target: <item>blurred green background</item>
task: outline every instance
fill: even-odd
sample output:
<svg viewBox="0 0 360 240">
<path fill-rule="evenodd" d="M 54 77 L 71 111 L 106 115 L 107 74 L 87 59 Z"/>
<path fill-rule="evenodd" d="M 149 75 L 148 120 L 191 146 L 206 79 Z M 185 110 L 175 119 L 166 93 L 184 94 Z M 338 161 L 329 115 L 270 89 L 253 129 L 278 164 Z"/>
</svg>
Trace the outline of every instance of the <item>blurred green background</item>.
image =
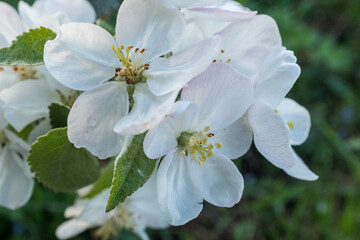
<svg viewBox="0 0 360 240">
<path fill-rule="evenodd" d="M 240 203 L 231 209 L 219 208 L 206 204 L 199 218 L 181 227 L 175 227 L 160 231 L 148 231 L 152 239 L 206 240 L 227 239 L 247 240 L 252 239 L 307 239 L 345 240 L 360 239 L 360 100 L 360 0 L 302 0 L 298 1 L 286 0 L 245 0 L 240 2 L 253 10 L 272 16 L 278 23 L 285 47 L 294 51 L 302 70 L 302 74 L 289 95 L 309 110 L 312 118 L 312 128 L 308 139 L 304 145 L 295 148 L 297 152 L 320 178 L 315 182 L 307 182 L 294 179 L 270 164 L 254 149 L 241 159 L 236 162 L 244 176 L 246 183 L 244 195 Z M 65 208 L 73 202 L 75 194 L 57 194 L 37 184 L 32 198 L 26 206 L 13 212 L 0 207 L 0 239 L 55 239 L 54 233 L 57 226 L 64 221 L 63 214 Z M 113 23 L 120 1 L 114 0 L 101 1 L 91 0 L 101 17 L 111 16 L 108 21 Z M 95 239 L 92 231 L 88 231 L 75 239 Z M 128 233 L 122 232 L 118 239 L 138 239 Z M 18 1 L 8 0 L 15 7 Z"/>
</svg>

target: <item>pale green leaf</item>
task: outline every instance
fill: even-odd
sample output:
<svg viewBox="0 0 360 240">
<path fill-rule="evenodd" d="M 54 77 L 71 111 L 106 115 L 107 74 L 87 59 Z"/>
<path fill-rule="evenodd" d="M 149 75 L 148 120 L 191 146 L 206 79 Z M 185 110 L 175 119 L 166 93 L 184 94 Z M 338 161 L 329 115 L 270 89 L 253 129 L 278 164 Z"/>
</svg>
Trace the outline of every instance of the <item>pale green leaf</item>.
<svg viewBox="0 0 360 240">
<path fill-rule="evenodd" d="M 143 186 L 146 182 L 152 173 L 156 166 L 157 160 L 153 160 L 146 157 L 143 150 L 143 142 L 145 134 L 141 134 L 134 137 L 126 152 L 116 159 L 114 172 L 110 194 L 110 195 L 106 211 L 110 211 L 115 208 L 118 204 L 122 202 L 139 188 Z"/>
<path fill-rule="evenodd" d="M 44 46 L 47 41 L 55 38 L 56 34 L 51 30 L 44 27 L 34 29 L 30 29 L 29 32 L 25 32 L 17 37 L 12 43 L 11 47 L 0 49 L 0 65 L 39 65 L 43 64 L 43 56 Z"/>
</svg>

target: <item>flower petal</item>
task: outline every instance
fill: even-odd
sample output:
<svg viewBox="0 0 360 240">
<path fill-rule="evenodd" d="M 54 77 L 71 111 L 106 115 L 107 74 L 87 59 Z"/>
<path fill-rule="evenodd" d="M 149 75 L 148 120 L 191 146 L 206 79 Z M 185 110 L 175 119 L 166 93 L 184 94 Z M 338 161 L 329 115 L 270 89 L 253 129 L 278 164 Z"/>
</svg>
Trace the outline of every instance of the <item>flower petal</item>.
<svg viewBox="0 0 360 240">
<path fill-rule="evenodd" d="M 171 108 L 177 96 L 177 92 L 172 92 L 167 94 L 163 96 L 158 97 L 154 95 L 150 92 L 146 83 L 136 84 L 135 92 L 133 96 L 134 100 L 134 105 L 130 113 L 119 120 L 114 127 L 115 132 L 121 135 L 134 135 L 142 133 L 150 129 L 159 124 Z"/>
<path fill-rule="evenodd" d="M 0 92 L 0 100 L 5 103 L 3 106 L 5 119 L 19 132 L 26 126 L 34 121 L 47 116 L 49 111 L 48 106 L 53 102 L 60 102 L 60 98 L 58 94 L 50 88 L 44 80 L 27 80 L 18 83 Z"/>
<path fill-rule="evenodd" d="M 219 129 L 211 132 L 215 134 L 211 139 L 212 142 L 218 142 L 222 144 L 221 148 L 216 149 L 216 151 L 222 154 L 231 159 L 235 159 L 240 157 L 246 153 L 250 148 L 252 143 L 253 137 L 252 131 L 250 127 L 244 117 L 240 118 L 240 119 L 223 129 Z"/>
<path fill-rule="evenodd" d="M 290 143 L 289 131 L 284 120 L 277 114 L 267 105 L 260 102 L 257 102 L 250 107 L 247 115 L 249 123 L 252 128 L 254 136 L 254 142 L 256 147 L 261 154 L 268 160 L 273 164 L 278 167 L 284 169 L 292 168 L 297 160 L 297 158 L 292 149 Z"/>
<path fill-rule="evenodd" d="M 108 158 L 117 154 L 121 151 L 123 143 L 124 137 L 116 134 L 112 129 L 116 122 L 128 112 L 128 96 L 125 83 L 110 82 L 102 85 L 80 95 L 73 105 L 68 118 L 68 136 L 70 141 L 78 148 L 84 147 L 92 153 L 102 159 Z"/>
<path fill-rule="evenodd" d="M 69 23 L 61 26 L 59 33 L 55 39 L 46 43 L 44 50 L 44 62 L 49 72 L 59 81 L 66 86 L 78 90 L 86 91 L 107 80 L 114 76 L 115 70 L 120 64 L 119 60 L 116 55 L 112 50 L 112 46 L 116 46 L 114 39 L 107 31 L 102 28 L 92 24 L 82 23 Z"/>
<path fill-rule="evenodd" d="M 288 169 L 284 169 L 285 172 L 289 175 L 295 178 L 297 178 L 302 180 L 313 181 L 318 179 L 318 176 L 315 174 L 310 170 L 299 156 L 297 156 L 297 161 L 296 161 L 294 166 Z"/>
<path fill-rule="evenodd" d="M 214 151 L 214 156 L 208 158 L 207 162 L 205 162 L 202 167 L 193 161 L 193 166 L 194 172 L 193 172 L 196 176 L 197 181 L 202 191 L 203 197 L 206 201 L 216 206 L 225 207 L 231 207 L 240 201 L 243 192 L 244 186 L 244 182 L 243 178 L 241 174 L 233 162 L 229 159 L 221 154 Z"/>
<path fill-rule="evenodd" d="M 72 0 L 71 2 L 64 0 L 54 0 L 50 1 L 46 0 L 36 0 L 32 7 L 38 13 L 43 16 L 53 14 L 60 12 L 64 13 L 69 16 L 72 22 L 81 22 L 94 23 L 96 18 L 95 8 L 86 0 Z"/>
<path fill-rule="evenodd" d="M 117 18 L 116 31 L 116 40 L 119 45 L 129 46 L 133 46 L 137 48 L 146 50 L 143 55 L 142 64 L 146 63 L 152 59 L 168 53 L 178 45 L 179 45 L 183 37 L 185 28 L 185 21 L 181 13 L 176 9 L 169 9 L 164 7 L 156 1 L 133 0 L 129 1 L 124 1 L 119 10 Z"/>
<path fill-rule="evenodd" d="M 299 76 L 300 74 L 300 67 L 296 63 L 296 58 L 291 50 L 289 51 L 282 47 L 274 50 L 267 56 L 262 65 L 261 71 L 254 84 L 255 92 L 254 100 L 261 101 L 269 105 L 274 108 L 279 105 L 286 95 L 290 90 Z"/>
<path fill-rule="evenodd" d="M 17 12 L 13 7 L 8 4 L 4 2 L 0 2 L 0 48 L 6 47 L 10 46 L 12 41 L 25 30 L 22 22 Z"/>
<path fill-rule="evenodd" d="M 224 0 L 161 0 L 165 6 L 170 7 L 174 7 L 179 9 L 183 8 L 200 7 L 204 7 L 212 5 L 220 2 Z"/>
<path fill-rule="evenodd" d="M 208 125 L 214 130 L 223 128 L 229 125 L 241 117 L 252 103 L 253 93 L 253 88 L 251 82 L 239 74 L 234 68 L 227 64 L 223 63 L 218 63 L 214 64 L 211 64 L 207 70 L 192 80 L 182 91 L 181 99 L 196 103 L 198 108 L 199 109 L 193 126 L 194 130 L 199 130 L 207 125 Z"/>
<path fill-rule="evenodd" d="M 195 184 L 192 174 L 192 170 L 189 164 L 191 160 L 185 156 L 180 156 L 178 151 L 172 151 L 165 156 L 158 169 L 157 176 L 157 186 L 158 198 L 161 210 L 169 219 L 170 224 L 175 226 L 182 225 L 195 218 L 199 215 L 203 207 L 202 202 L 201 190 Z"/>
<path fill-rule="evenodd" d="M 72 219 L 65 222 L 58 226 L 55 233 L 57 238 L 60 239 L 67 239 L 72 238 L 83 232 L 88 229 L 95 227 L 94 224 L 81 220 L 76 219 Z"/>
<path fill-rule="evenodd" d="M 180 101 L 175 103 L 171 111 L 167 116 L 158 126 L 154 128 L 149 130 L 145 137 L 144 142 L 144 151 L 146 155 L 150 158 L 155 159 L 160 157 L 166 154 L 177 147 L 177 139 L 180 135 L 182 131 L 187 130 L 191 125 L 193 121 L 196 114 L 197 109 L 195 104 L 188 102 Z"/>
<path fill-rule="evenodd" d="M 260 70 L 261 64 L 267 55 L 273 48 L 280 47 L 282 44 L 281 37 L 275 21 L 271 17 L 264 15 L 258 15 L 249 19 L 245 19 L 232 24 L 219 33 L 221 37 L 222 41 L 221 49 L 225 50 L 221 57 L 224 61 L 231 60 L 230 64 L 234 66 L 239 72 L 253 81 Z"/>
<path fill-rule="evenodd" d="M 181 89 L 186 83 L 206 69 L 212 62 L 217 52 L 220 41 L 220 37 L 212 37 L 188 48 L 176 53 L 169 58 L 160 58 L 150 62 L 150 66 L 149 70 L 145 71 L 144 75 L 147 79 L 148 84 L 150 89 L 155 95 L 160 96 L 172 91 Z"/>
<path fill-rule="evenodd" d="M 128 208 L 137 213 L 141 218 L 137 224 L 143 227 L 160 228 L 165 228 L 169 225 L 167 220 L 161 212 L 158 201 L 157 197 L 156 180 L 156 174 L 153 174 L 144 185 L 144 186 L 140 188 L 134 193 L 130 196 L 129 201 L 129 206 Z"/>
<path fill-rule="evenodd" d="M 302 106 L 293 100 L 288 98 L 285 98 L 276 109 L 278 110 L 280 115 L 288 124 L 290 136 L 290 141 L 291 145 L 301 145 L 307 138 L 310 130 L 311 124 L 310 115 L 308 111 Z"/>
<path fill-rule="evenodd" d="M 25 159 L 21 159 L 17 152 L 13 150 L 8 146 L 6 146 L 1 148 L 0 157 L 0 206 L 6 207 L 10 209 L 15 209 L 24 205 L 30 198 L 32 193 L 33 187 L 33 181 L 30 174 L 29 168 Z"/>
<path fill-rule="evenodd" d="M 5 66 L 1 66 L 0 69 L 0 91 L 4 89 L 9 87 L 18 82 L 18 75 L 13 69 L 13 68 Z"/>
</svg>

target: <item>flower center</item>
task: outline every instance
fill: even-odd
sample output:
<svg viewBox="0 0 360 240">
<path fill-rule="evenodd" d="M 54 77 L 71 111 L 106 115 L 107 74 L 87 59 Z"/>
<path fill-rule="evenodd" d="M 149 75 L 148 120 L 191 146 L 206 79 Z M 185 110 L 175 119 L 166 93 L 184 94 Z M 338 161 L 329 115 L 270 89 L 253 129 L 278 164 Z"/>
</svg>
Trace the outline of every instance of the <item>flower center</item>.
<svg viewBox="0 0 360 240">
<path fill-rule="evenodd" d="M 73 105 L 76 99 L 80 96 L 81 93 L 82 92 L 71 89 L 70 89 L 67 96 L 60 91 L 58 90 L 56 90 L 60 97 L 62 103 L 67 106 L 71 108 Z"/>
<path fill-rule="evenodd" d="M 33 67 L 27 66 L 13 66 L 13 71 L 17 73 L 20 80 L 21 81 L 29 79 L 38 79 L 37 73 L 37 69 Z"/>
<path fill-rule="evenodd" d="M 133 231 L 136 225 L 136 220 L 139 220 L 140 216 L 135 214 L 128 209 L 126 202 L 117 207 L 114 211 L 115 211 L 115 214 L 108 219 L 101 228 L 99 228 L 96 232 L 97 235 L 102 237 L 106 236 L 109 238 L 115 236 L 117 236 L 119 232 L 123 229 Z"/>
<path fill-rule="evenodd" d="M 178 146 L 181 155 L 190 155 L 191 159 L 195 161 L 201 166 L 207 161 L 207 158 L 213 156 L 214 152 L 212 150 L 214 147 L 219 148 L 223 147 L 221 143 L 217 142 L 215 144 L 209 143 L 209 139 L 211 139 L 215 134 L 210 132 L 210 127 L 206 126 L 203 130 L 197 133 L 182 132 L 178 138 L 177 137 Z"/>
<path fill-rule="evenodd" d="M 215 58 L 213 61 L 214 63 L 217 62 L 223 62 L 230 63 L 231 61 L 231 59 L 226 57 L 225 52 L 226 51 L 222 49 L 218 55 L 216 60 Z"/>
<path fill-rule="evenodd" d="M 112 46 L 112 49 L 115 53 L 119 59 L 123 66 L 123 68 L 119 67 L 115 69 L 115 81 L 122 81 L 133 85 L 137 83 L 144 82 L 147 80 L 143 75 L 144 71 L 149 69 L 149 64 L 141 65 L 141 56 L 145 53 L 145 49 L 134 48 L 133 46 L 128 46 L 126 49 L 126 54 L 122 51 L 126 48 L 122 45 L 119 47 Z"/>
</svg>

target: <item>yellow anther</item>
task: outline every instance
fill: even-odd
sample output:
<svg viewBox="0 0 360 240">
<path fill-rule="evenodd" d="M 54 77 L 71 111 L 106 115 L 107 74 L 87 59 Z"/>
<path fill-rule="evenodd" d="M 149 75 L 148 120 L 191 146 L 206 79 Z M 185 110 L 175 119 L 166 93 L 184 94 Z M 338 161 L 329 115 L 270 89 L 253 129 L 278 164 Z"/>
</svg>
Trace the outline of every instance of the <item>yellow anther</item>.
<svg viewBox="0 0 360 240">
<path fill-rule="evenodd" d="M 231 59 L 229 59 L 225 62 L 228 63 L 232 62 L 231 61 Z"/>
<path fill-rule="evenodd" d="M 279 111 L 276 109 L 274 109 L 274 112 L 277 114 L 279 114 Z"/>
<path fill-rule="evenodd" d="M 145 50 L 144 48 L 139 51 L 141 52 L 139 53 L 144 54 Z"/>
<path fill-rule="evenodd" d="M 209 151 L 207 155 L 207 157 L 211 157 L 214 156 L 214 152 L 213 151 Z"/>
<path fill-rule="evenodd" d="M 130 51 L 133 47 L 134 46 L 128 46 L 126 50 L 127 54 L 127 59 L 129 59 Z"/>
<path fill-rule="evenodd" d="M 292 121 L 288 121 L 287 124 L 290 129 L 294 129 L 295 127 L 294 126 L 294 122 Z"/>
<path fill-rule="evenodd" d="M 210 130 L 210 126 L 206 126 L 203 131 L 206 132 L 208 132 Z"/>
<path fill-rule="evenodd" d="M 124 47 L 121 43 L 120 47 L 122 51 L 124 48 Z"/>
<path fill-rule="evenodd" d="M 222 148 L 222 143 L 216 142 L 215 145 L 217 148 Z"/>
</svg>

